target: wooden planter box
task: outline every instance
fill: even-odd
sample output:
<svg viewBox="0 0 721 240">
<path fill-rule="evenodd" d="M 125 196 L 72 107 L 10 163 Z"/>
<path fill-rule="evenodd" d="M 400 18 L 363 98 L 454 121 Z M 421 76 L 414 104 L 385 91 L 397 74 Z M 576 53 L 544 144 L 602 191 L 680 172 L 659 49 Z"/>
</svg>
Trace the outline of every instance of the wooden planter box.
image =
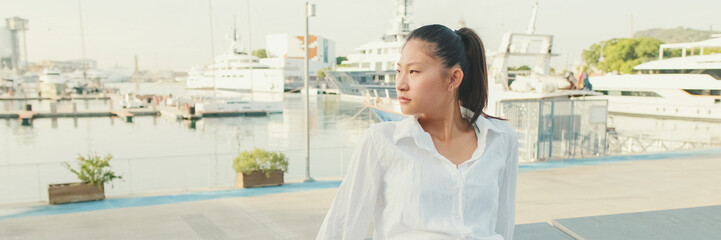
<svg viewBox="0 0 721 240">
<path fill-rule="evenodd" d="M 272 186 L 282 185 L 284 182 L 284 175 L 283 171 L 279 170 L 275 170 L 271 172 L 269 179 L 262 171 L 254 171 L 249 174 L 245 174 L 238 172 L 236 176 L 236 182 L 238 187 L 249 188 L 255 187 Z"/>
<path fill-rule="evenodd" d="M 50 184 L 48 187 L 48 195 L 50 204 L 58 204 L 67 203 L 88 201 L 101 200 L 105 199 L 104 188 L 101 184 L 100 188 L 94 185 L 86 183 L 64 183 L 62 184 Z"/>
</svg>

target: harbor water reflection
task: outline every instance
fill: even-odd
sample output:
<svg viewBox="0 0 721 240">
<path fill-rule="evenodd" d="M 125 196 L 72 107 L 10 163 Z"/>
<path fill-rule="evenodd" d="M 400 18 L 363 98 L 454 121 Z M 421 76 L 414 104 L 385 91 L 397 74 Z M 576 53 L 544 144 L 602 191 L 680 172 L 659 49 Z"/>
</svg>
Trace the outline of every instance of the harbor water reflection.
<svg viewBox="0 0 721 240">
<path fill-rule="evenodd" d="M 195 121 L 182 121 L 161 117 L 136 117 L 131 124 L 116 118 L 44 118 L 34 120 L 32 126 L 22 126 L 17 119 L 1 119 L 0 132 L 0 192 L 8 193 L 0 196 L 0 203 L 43 201 L 47 199 L 47 183 L 75 182 L 75 176 L 61 166 L 62 162 L 73 162 L 78 155 L 94 151 L 100 154 L 111 153 L 114 157 L 111 163 L 115 171 L 124 176 L 124 180 L 115 182 L 105 190 L 109 196 L 118 195 L 178 191 L 205 188 L 231 188 L 235 182 L 235 173 L 232 168 L 232 160 L 241 151 L 259 148 L 284 152 L 289 158 L 289 170 L 286 174 L 286 181 L 298 181 L 304 178 L 304 133 L 303 102 L 300 94 L 284 94 L 283 99 L 283 112 L 266 116 L 213 118 L 206 118 Z M 370 111 L 363 110 L 363 104 L 340 101 L 337 95 L 320 95 L 311 97 L 310 125 L 311 143 L 311 175 L 317 179 L 336 178 L 343 175 L 347 160 L 366 128 L 377 121 Z M 102 100 L 89 100 L 91 104 L 104 104 Z"/>
</svg>

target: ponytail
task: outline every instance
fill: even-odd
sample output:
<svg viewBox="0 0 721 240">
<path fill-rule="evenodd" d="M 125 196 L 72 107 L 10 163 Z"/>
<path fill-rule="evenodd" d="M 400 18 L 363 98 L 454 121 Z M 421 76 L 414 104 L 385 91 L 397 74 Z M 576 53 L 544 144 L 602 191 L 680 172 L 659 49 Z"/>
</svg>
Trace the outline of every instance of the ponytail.
<svg viewBox="0 0 721 240">
<path fill-rule="evenodd" d="M 488 102 L 488 82 L 485 52 L 483 44 L 480 38 L 472 29 L 464 28 L 454 31 L 442 25 L 435 24 L 421 27 L 411 32 L 406 41 L 416 39 L 431 43 L 435 45 L 434 53 L 442 62 L 445 68 L 450 68 L 456 65 L 460 66 L 464 74 L 462 81 L 457 90 L 457 99 L 462 106 L 472 111 L 474 115 L 469 119 L 465 119 L 470 123 L 474 123 L 481 116 L 488 118 L 499 118 L 490 116 L 483 112 Z"/>
<path fill-rule="evenodd" d="M 455 31 L 461 37 L 465 51 L 465 61 L 462 61 L 461 67 L 464 72 L 464 77 L 458 89 L 458 97 L 462 106 L 473 111 L 475 113 L 470 120 L 471 123 L 475 122 L 479 116 L 488 117 L 483 111 L 488 102 L 487 69 L 484 46 L 479 36 L 472 30 L 468 28 L 462 28 Z"/>
</svg>

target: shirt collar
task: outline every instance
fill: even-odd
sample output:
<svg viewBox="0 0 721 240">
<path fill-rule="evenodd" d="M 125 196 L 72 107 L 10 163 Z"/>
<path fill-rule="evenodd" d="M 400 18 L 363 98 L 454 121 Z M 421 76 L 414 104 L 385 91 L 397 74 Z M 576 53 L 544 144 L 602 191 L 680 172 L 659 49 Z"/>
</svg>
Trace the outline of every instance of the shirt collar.
<svg viewBox="0 0 721 240">
<path fill-rule="evenodd" d="M 401 139 L 407 137 L 411 137 L 418 140 L 417 136 L 425 132 L 422 128 L 418 122 L 418 115 L 412 116 L 400 121 L 397 126 L 395 130 L 393 136 L 393 140 L 397 143 Z M 497 126 L 481 114 L 476 121 L 475 124 L 479 129 L 482 134 L 490 130 L 495 132 L 500 133 L 501 131 Z M 468 118 L 472 117 L 473 113 L 472 111 L 466 108 L 461 106 L 460 109 L 463 116 Z"/>
</svg>

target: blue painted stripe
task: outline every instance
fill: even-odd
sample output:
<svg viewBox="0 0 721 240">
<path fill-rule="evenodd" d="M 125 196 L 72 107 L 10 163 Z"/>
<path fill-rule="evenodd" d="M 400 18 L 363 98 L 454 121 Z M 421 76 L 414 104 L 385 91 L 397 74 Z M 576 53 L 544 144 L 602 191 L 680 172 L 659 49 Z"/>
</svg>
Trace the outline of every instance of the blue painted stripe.
<svg viewBox="0 0 721 240">
<path fill-rule="evenodd" d="M 559 168 L 575 166 L 597 165 L 606 163 L 630 161 L 643 160 L 654 160 L 689 157 L 694 157 L 708 155 L 716 155 L 721 154 L 721 148 L 689 151 L 668 152 L 648 154 L 613 156 L 608 156 L 593 158 L 564 159 L 562 160 L 553 160 L 535 163 L 523 164 L 519 166 L 519 171 L 522 172 L 536 170 Z"/>
<path fill-rule="evenodd" d="M 102 210 L 121 208 L 147 206 L 204 200 L 239 197 L 249 197 L 280 193 L 288 193 L 320 189 L 335 188 L 339 187 L 341 181 L 321 181 L 309 183 L 296 183 L 286 184 L 279 186 L 242 189 L 197 192 L 173 195 L 108 199 L 101 201 L 84 202 L 56 205 L 52 205 L 33 207 L 27 211 L 19 213 L 4 216 L 0 216 L 0 220 L 25 217 L 75 213 Z"/>
</svg>

